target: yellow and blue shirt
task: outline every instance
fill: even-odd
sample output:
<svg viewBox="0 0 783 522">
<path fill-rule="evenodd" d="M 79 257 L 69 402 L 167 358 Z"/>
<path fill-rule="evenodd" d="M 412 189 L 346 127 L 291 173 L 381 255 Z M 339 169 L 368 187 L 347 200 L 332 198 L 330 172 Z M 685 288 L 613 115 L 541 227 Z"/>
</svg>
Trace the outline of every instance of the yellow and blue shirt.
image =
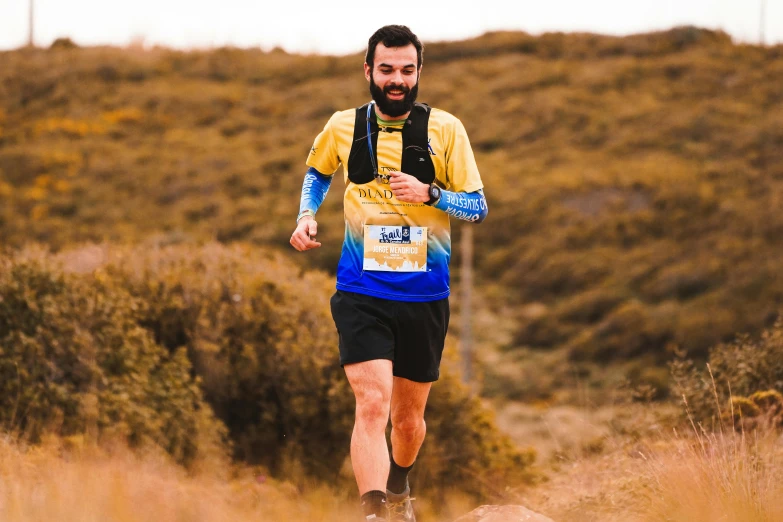
<svg viewBox="0 0 783 522">
<path fill-rule="evenodd" d="M 345 238 L 337 271 L 337 289 L 400 301 L 432 301 L 449 296 L 449 263 L 451 255 L 451 241 L 449 217 L 445 211 L 420 203 L 408 203 L 397 200 L 388 185 L 375 180 L 362 184 L 355 184 L 348 179 L 348 160 L 353 143 L 356 109 L 335 112 L 315 140 L 306 163 L 321 174 L 332 175 L 343 165 L 346 188 L 344 196 Z M 460 120 L 445 111 L 431 108 L 427 128 L 430 157 L 435 168 L 435 183 L 447 191 L 467 193 L 479 191 L 483 186 L 466 131 Z M 402 132 L 379 132 L 376 148 L 378 171 L 382 174 L 401 170 Z M 378 119 L 379 127 L 401 125 L 404 122 L 389 122 Z"/>
</svg>

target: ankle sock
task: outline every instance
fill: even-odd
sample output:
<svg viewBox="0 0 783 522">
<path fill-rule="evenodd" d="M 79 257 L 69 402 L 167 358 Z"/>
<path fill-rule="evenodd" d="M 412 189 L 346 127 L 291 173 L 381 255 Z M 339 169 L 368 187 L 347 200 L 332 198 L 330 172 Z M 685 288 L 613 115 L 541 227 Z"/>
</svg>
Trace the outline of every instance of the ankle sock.
<svg viewBox="0 0 783 522">
<path fill-rule="evenodd" d="M 373 515 L 376 517 L 385 519 L 387 517 L 386 508 L 386 503 L 387 497 L 385 492 L 377 490 L 373 490 L 366 493 L 361 496 L 361 502 L 365 518 Z"/>
<path fill-rule="evenodd" d="M 387 489 L 393 493 L 400 493 L 404 492 L 407 486 L 408 478 L 408 474 L 412 468 L 413 464 L 407 467 L 402 467 L 397 464 L 391 456 L 390 463 L 390 471 L 387 483 Z"/>
</svg>

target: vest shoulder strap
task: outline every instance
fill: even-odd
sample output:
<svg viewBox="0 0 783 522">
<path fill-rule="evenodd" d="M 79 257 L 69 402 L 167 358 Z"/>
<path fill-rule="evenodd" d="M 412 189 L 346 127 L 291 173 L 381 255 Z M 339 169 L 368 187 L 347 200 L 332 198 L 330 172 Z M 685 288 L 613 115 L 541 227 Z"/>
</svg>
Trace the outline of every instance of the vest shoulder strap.
<svg viewBox="0 0 783 522">
<path fill-rule="evenodd" d="M 424 183 L 432 183 L 435 178 L 435 170 L 429 152 L 428 126 L 431 107 L 424 103 L 416 102 L 402 129 L 402 149 L 401 167 L 402 171 L 412 175 Z M 370 159 L 370 149 L 367 142 L 367 117 L 368 103 L 356 109 L 352 144 L 348 162 L 348 179 L 357 184 L 364 184 L 374 179 L 373 162 L 377 165 L 377 147 L 379 127 L 374 114 L 369 118 L 370 130 L 370 136 L 374 158 Z"/>
<path fill-rule="evenodd" d="M 367 111 L 371 101 L 356 109 L 352 143 L 347 166 L 349 180 L 356 184 L 363 184 L 373 180 L 374 176 L 372 162 L 369 155 L 370 151 L 367 142 Z M 370 124 L 370 138 L 372 141 L 372 149 L 374 153 L 377 149 L 378 131 L 378 126 L 376 118 L 372 117 L 369 122 Z M 377 156 L 375 160 L 377 166 Z"/>
</svg>

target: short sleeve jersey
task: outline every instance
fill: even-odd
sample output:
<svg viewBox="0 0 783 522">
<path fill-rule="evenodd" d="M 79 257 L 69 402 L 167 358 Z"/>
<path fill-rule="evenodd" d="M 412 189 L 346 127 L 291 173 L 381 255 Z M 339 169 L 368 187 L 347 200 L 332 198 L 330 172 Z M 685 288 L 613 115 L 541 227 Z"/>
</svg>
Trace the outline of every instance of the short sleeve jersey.
<svg viewBox="0 0 783 522">
<path fill-rule="evenodd" d="M 400 201 L 394 196 L 388 184 L 383 184 L 375 180 L 365 184 L 355 184 L 348 179 L 348 160 L 354 136 L 355 108 L 335 113 L 315 140 L 306 163 L 324 175 L 333 175 L 340 165 L 344 167 L 346 188 L 344 198 L 345 237 L 337 270 L 337 289 L 400 301 L 432 301 L 449 296 L 449 263 L 451 255 L 451 241 L 449 217 L 445 212 L 421 203 L 408 203 Z M 465 128 L 459 119 L 444 111 L 432 107 L 428 124 L 429 151 L 436 173 L 435 183 L 446 190 L 457 192 L 473 192 L 483 188 L 481 179 Z M 426 227 L 426 269 L 413 271 L 379 270 L 366 269 L 365 238 L 369 224 L 378 227 Z M 377 146 L 378 172 L 383 173 L 401 169 L 402 136 L 401 132 L 379 132 Z"/>
</svg>

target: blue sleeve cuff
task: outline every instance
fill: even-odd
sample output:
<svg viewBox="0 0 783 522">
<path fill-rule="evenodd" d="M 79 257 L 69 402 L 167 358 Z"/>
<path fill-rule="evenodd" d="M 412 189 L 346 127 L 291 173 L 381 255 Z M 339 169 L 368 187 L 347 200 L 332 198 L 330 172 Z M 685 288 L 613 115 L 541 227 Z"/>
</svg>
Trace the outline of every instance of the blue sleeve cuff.
<svg viewBox="0 0 783 522">
<path fill-rule="evenodd" d="M 456 218 L 470 222 L 477 223 L 481 223 L 486 217 L 488 213 L 488 208 L 486 200 L 482 190 L 469 193 L 441 190 L 441 196 L 438 202 L 434 203 L 434 207 L 439 209 Z"/>
</svg>

